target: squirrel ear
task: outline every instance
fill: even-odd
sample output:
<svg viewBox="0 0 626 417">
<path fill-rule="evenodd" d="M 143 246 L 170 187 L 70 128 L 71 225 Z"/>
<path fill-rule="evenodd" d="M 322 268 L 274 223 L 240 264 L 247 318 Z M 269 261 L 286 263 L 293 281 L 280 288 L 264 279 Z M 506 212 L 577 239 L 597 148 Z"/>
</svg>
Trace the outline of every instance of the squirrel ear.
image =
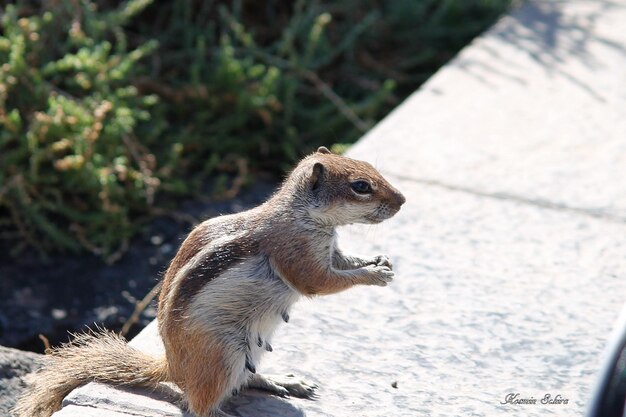
<svg viewBox="0 0 626 417">
<path fill-rule="evenodd" d="M 323 178 L 325 170 L 325 168 L 323 164 L 319 162 L 316 162 L 313 166 L 313 167 L 310 179 L 311 186 L 312 190 L 314 190 L 318 189 L 321 182 Z"/>
<path fill-rule="evenodd" d="M 331 151 L 327 148 L 324 146 L 320 146 L 317 150 L 318 153 L 327 154 L 331 154 Z"/>
</svg>

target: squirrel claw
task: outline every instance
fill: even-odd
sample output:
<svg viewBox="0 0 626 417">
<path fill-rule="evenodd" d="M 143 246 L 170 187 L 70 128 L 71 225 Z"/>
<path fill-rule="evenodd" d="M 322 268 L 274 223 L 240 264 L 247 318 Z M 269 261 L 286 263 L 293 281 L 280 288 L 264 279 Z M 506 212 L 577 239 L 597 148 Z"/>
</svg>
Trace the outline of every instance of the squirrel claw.
<svg viewBox="0 0 626 417">
<path fill-rule="evenodd" d="M 393 265 L 390 259 L 387 255 L 378 255 L 373 258 L 373 264 L 379 266 L 385 266 L 389 268 L 389 269 L 393 269 Z"/>
</svg>

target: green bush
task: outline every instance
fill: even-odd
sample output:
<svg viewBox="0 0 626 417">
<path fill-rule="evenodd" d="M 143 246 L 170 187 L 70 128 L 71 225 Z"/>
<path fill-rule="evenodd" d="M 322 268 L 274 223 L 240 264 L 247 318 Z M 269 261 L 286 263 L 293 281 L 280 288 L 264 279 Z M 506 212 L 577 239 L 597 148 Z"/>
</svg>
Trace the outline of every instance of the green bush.
<svg viewBox="0 0 626 417">
<path fill-rule="evenodd" d="M 147 211 L 159 186 L 159 180 L 154 171 L 157 162 L 138 140 L 137 126 L 150 118 L 149 108 L 157 101 L 155 96 L 140 95 L 130 81 L 139 61 L 156 48 L 156 41 L 149 41 L 129 51 L 124 44 L 122 26 L 148 2 L 133 2 L 128 7 L 102 14 L 96 10 L 94 4 L 85 2 L 79 11 L 66 2 L 52 8 L 23 18 L 20 6 L 8 5 L 3 13 L 0 43 L 0 205 L 3 238 L 16 241 L 15 252 L 27 243 L 46 252 L 56 249 L 78 250 L 85 248 L 103 255 L 111 253 L 132 234 L 132 218 Z"/>
<path fill-rule="evenodd" d="M 169 196 L 198 192 L 203 184 L 225 172 L 242 179 L 258 169 L 280 173 L 303 154 L 321 144 L 352 143 L 465 44 L 492 23 L 509 4 L 510 0 L 399 0 L 391 2 L 368 0 L 287 1 L 283 0 L 213 2 L 177 0 L 152 4 L 152 0 L 133 0 L 126 3 L 60 0 L 53 2 L 18 1 L 2 10 L 0 38 L 0 237 L 9 240 L 15 253 L 29 245 L 46 252 L 57 250 L 86 250 L 106 256 L 120 251 L 144 219 L 168 204 Z"/>
</svg>

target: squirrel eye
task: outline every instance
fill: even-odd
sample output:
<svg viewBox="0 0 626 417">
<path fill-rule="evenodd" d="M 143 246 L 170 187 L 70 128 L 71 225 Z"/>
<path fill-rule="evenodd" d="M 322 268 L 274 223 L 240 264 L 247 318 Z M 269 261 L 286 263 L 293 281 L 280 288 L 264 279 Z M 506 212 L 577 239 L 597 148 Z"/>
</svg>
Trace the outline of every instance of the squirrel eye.
<svg viewBox="0 0 626 417">
<path fill-rule="evenodd" d="M 362 180 L 358 180 L 351 183 L 351 187 L 356 193 L 363 194 L 368 194 L 372 192 L 372 189 L 370 184 L 366 181 Z"/>
</svg>

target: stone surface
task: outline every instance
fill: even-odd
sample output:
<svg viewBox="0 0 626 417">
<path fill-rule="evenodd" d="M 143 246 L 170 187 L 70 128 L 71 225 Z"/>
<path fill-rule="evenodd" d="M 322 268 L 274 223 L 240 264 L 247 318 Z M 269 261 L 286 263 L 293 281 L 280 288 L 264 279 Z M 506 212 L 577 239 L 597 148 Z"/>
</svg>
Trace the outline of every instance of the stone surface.
<svg viewBox="0 0 626 417">
<path fill-rule="evenodd" d="M 41 355 L 0 346 L 0 415 L 3 416 L 9 415 L 9 410 L 15 405 L 15 401 L 25 387 L 24 376 L 37 368 L 41 363 Z"/>
<path fill-rule="evenodd" d="M 85 416 L 94 417 L 128 417 L 130 414 L 117 412 L 105 408 L 83 407 L 84 406 L 67 405 L 61 410 L 54 414 L 55 417 L 87 417 Z"/>
<path fill-rule="evenodd" d="M 396 279 L 386 288 L 357 288 L 338 295 L 300 302 L 273 341 L 274 350 L 257 369 L 265 373 L 296 373 L 320 385 L 318 400 L 282 399 L 256 393 L 244 393 L 225 407 L 239 416 L 423 416 L 477 415 L 570 416 L 583 414 L 595 381 L 603 349 L 626 296 L 626 183 L 623 179 L 626 165 L 626 1 L 530 1 L 472 44 L 350 151 L 350 156 L 369 160 L 406 194 L 407 204 L 395 218 L 378 226 L 350 227 L 339 235 L 343 248 L 367 254 L 389 253 L 395 261 Z M 158 337 L 154 324 L 133 342 L 158 353 Z M 145 401 L 127 401 L 128 394 L 117 390 L 118 402 L 128 402 L 127 414 L 140 414 Z M 538 400 L 534 405 L 501 404 L 509 392 Z M 546 394 L 567 399 L 567 404 L 540 404 Z M 85 398 L 96 397 L 93 384 L 79 390 Z"/>
<path fill-rule="evenodd" d="M 127 390 L 120 388 L 114 388 L 110 386 L 102 384 L 91 383 L 82 388 L 74 391 L 64 399 L 63 406 L 72 405 L 78 407 L 86 407 L 97 408 L 114 412 L 123 413 L 133 409 L 133 414 L 148 417 L 156 417 L 167 416 L 176 417 L 184 415 L 179 408 L 168 402 L 160 400 L 155 393 L 150 392 L 146 390 Z"/>
</svg>

